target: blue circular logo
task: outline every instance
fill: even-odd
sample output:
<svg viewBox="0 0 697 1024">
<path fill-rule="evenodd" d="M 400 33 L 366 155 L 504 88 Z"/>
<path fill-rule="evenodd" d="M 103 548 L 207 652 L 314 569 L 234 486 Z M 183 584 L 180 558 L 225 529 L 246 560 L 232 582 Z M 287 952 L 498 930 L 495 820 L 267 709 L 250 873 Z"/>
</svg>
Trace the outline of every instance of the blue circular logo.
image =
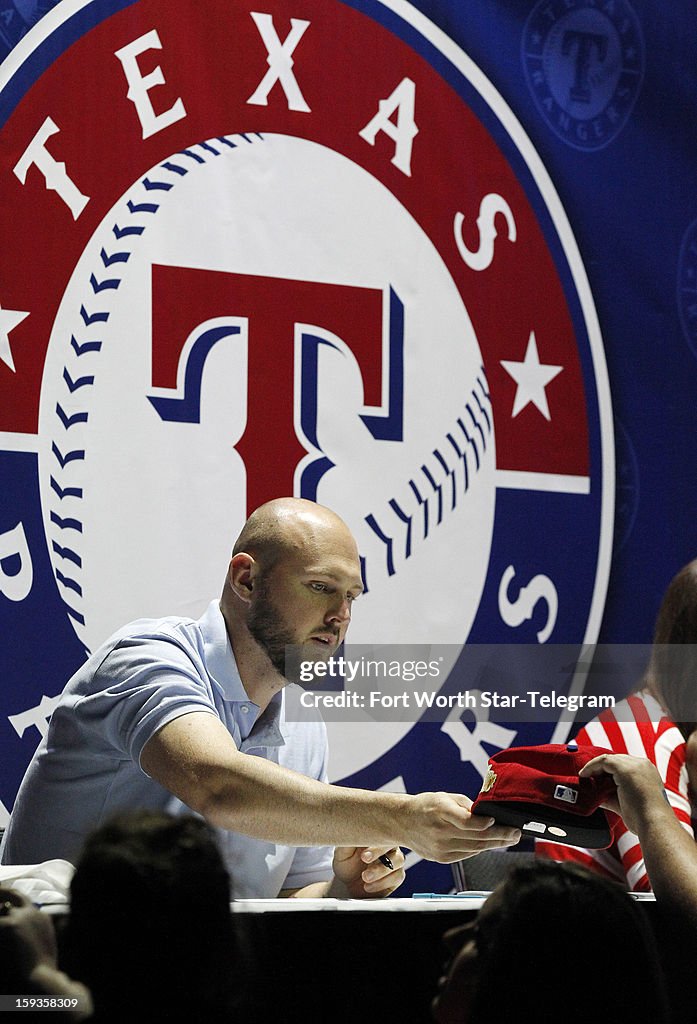
<svg viewBox="0 0 697 1024">
<path fill-rule="evenodd" d="M 530 14 L 524 30 L 522 44 L 522 61 L 528 84 L 540 112 L 549 126 L 562 141 L 575 148 L 588 151 L 602 149 L 613 141 L 628 120 L 641 87 L 644 71 L 644 47 L 640 24 L 630 5 L 623 0 L 599 5 L 590 0 L 542 0 Z"/>
<path fill-rule="evenodd" d="M 366 593 L 351 628 L 351 643 L 445 644 L 451 659 L 438 687 L 438 723 L 414 697 L 411 715 L 329 722 L 333 781 L 384 790 L 479 789 L 492 748 L 565 738 L 570 724 L 551 703 L 527 728 L 508 728 L 487 713 L 473 725 L 452 695 L 468 683 L 460 658 L 464 647 L 587 644 L 597 639 L 609 572 L 615 483 L 611 404 L 600 329 L 580 254 L 550 177 L 512 112 L 463 52 L 401 0 L 302 1 L 302 19 L 291 0 L 275 0 L 273 15 L 235 0 L 182 3 L 175 19 L 168 0 L 62 0 L 50 36 L 37 33 L 13 53 L 0 77 L 0 143 L 12 176 L 13 216 L 0 222 L 0 248 L 10 252 L 0 294 L 0 597 L 3 693 L 0 740 L 8 765 L 0 790 L 0 822 L 63 684 L 85 655 L 127 620 L 154 614 L 192 615 L 192 602 L 217 594 L 232 532 L 261 501 L 286 492 L 314 498 L 336 509 L 353 529 L 363 560 Z M 221 37 L 234 40 L 234 60 L 219 60 Z M 459 145 L 442 145 L 443 123 Z"/>
</svg>

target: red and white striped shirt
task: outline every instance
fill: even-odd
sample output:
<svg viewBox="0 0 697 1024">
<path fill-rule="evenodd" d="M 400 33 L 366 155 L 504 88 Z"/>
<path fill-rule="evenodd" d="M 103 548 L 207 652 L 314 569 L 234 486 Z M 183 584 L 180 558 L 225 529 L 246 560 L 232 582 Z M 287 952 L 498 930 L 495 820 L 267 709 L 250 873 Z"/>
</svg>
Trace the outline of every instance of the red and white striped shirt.
<svg viewBox="0 0 697 1024">
<path fill-rule="evenodd" d="M 657 701 L 644 690 L 630 696 L 610 710 L 605 711 L 580 730 L 577 737 L 579 745 L 588 744 L 639 757 L 646 757 L 655 764 L 661 776 L 669 802 L 682 826 L 693 836 L 692 815 L 687 776 L 685 742 L 679 729 L 665 715 Z M 609 813 L 612 825 L 613 844 L 605 850 L 588 850 L 540 840 L 536 841 L 536 854 L 557 861 L 573 861 L 584 864 L 596 872 L 626 885 L 629 891 L 649 892 L 651 888 L 638 838 L 634 833 L 630 832 L 619 817 Z"/>
</svg>

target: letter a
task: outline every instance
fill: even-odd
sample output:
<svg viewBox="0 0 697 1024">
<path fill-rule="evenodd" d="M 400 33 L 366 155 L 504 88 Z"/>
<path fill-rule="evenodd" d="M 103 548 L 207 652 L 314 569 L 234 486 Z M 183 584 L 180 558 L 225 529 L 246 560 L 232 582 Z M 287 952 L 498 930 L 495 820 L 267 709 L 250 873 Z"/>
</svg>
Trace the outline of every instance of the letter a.
<svg viewBox="0 0 697 1024">
<path fill-rule="evenodd" d="M 395 152 L 391 162 L 407 176 L 411 175 L 410 161 L 413 141 L 418 131 L 414 118 L 415 106 L 415 83 L 406 77 L 387 99 L 380 99 L 378 112 L 372 119 L 359 133 L 360 137 L 373 146 L 378 132 L 383 131 L 396 143 Z M 390 117 L 397 111 L 396 124 Z"/>
</svg>

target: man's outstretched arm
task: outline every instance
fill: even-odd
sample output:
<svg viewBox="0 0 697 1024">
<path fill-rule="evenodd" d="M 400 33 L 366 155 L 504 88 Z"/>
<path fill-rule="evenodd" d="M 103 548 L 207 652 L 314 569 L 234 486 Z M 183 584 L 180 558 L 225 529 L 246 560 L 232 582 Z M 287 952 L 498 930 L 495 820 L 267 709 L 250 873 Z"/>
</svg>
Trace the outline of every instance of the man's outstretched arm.
<svg viewBox="0 0 697 1024">
<path fill-rule="evenodd" d="M 215 826 L 266 840 L 297 846 L 385 847 L 406 846 L 427 859 L 449 864 L 487 849 L 515 844 L 521 836 L 518 830 L 493 824 L 493 819 L 470 815 L 471 801 L 463 795 L 436 792 L 411 795 L 373 792 L 322 783 L 258 757 L 239 752 L 224 725 L 208 712 L 190 712 L 168 723 L 146 742 L 142 752 L 140 765 L 146 773 Z"/>
</svg>

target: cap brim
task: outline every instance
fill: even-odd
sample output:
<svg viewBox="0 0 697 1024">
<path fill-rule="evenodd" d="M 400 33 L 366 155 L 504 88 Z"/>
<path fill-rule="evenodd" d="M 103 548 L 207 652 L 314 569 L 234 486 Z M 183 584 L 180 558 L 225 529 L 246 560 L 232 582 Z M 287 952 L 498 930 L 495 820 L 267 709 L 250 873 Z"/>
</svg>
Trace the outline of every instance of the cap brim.
<svg viewBox="0 0 697 1024">
<path fill-rule="evenodd" d="M 602 809 L 598 809 L 588 816 L 575 815 L 555 808 L 551 808 L 538 804 L 514 801 L 487 801 L 478 800 L 473 813 L 494 817 L 497 823 L 519 828 L 526 836 L 592 849 L 603 849 L 610 846 L 612 839 L 607 817 Z"/>
</svg>

